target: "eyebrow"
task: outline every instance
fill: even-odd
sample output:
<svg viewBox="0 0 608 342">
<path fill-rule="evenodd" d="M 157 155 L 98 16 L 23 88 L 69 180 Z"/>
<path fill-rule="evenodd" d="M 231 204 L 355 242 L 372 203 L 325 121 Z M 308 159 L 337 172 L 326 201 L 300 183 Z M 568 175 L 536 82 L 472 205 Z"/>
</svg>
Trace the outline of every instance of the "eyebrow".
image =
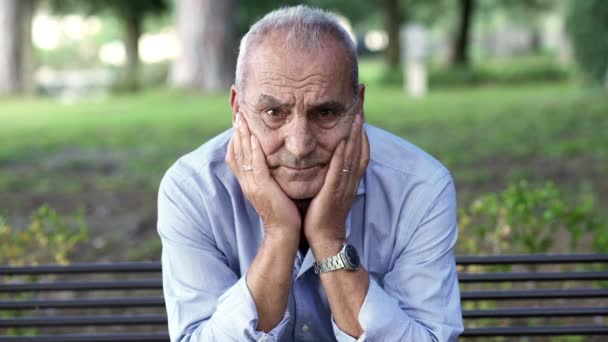
<svg viewBox="0 0 608 342">
<path fill-rule="evenodd" d="M 313 111 L 321 109 L 330 109 L 335 111 L 338 112 L 344 111 L 347 107 L 342 103 L 338 101 L 330 100 L 331 101 L 327 101 L 317 104 L 314 105 L 309 108 L 309 111 Z"/>
<path fill-rule="evenodd" d="M 257 104 L 260 107 L 275 107 L 283 109 L 289 108 L 291 107 L 288 103 L 284 103 L 278 99 L 270 95 L 264 94 L 262 94 L 258 97 Z"/>
<path fill-rule="evenodd" d="M 266 94 L 262 94 L 258 96 L 257 105 L 260 107 L 273 107 L 283 109 L 288 109 L 292 107 L 289 103 L 285 103 L 278 99 L 270 95 Z M 346 105 L 338 101 L 332 100 L 327 101 L 312 105 L 312 106 L 306 110 L 309 112 L 315 111 L 321 109 L 330 109 L 339 112 L 346 110 Z"/>
</svg>

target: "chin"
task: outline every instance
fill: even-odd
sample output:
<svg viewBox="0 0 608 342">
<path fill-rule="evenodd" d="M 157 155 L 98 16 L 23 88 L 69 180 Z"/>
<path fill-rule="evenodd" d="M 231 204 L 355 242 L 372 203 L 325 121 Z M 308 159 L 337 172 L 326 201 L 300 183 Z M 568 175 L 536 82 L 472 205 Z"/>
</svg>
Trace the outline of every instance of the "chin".
<svg viewBox="0 0 608 342">
<path fill-rule="evenodd" d="M 314 198 L 319 192 L 323 184 L 315 184 L 318 182 L 304 182 L 292 181 L 285 184 L 278 183 L 288 197 L 295 200 Z"/>
<path fill-rule="evenodd" d="M 325 176 L 327 171 L 325 167 L 318 170 L 305 171 L 300 173 L 291 171 L 285 172 L 281 172 L 280 170 L 276 170 L 272 175 L 275 180 L 286 195 L 292 199 L 296 200 L 313 198 L 319 193 L 324 183 Z"/>
</svg>

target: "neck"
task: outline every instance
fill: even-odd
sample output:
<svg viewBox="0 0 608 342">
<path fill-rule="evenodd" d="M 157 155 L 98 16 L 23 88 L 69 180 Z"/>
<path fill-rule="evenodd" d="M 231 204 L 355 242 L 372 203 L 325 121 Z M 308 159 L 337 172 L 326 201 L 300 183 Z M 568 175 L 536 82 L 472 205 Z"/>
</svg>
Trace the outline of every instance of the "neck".
<svg viewBox="0 0 608 342">
<path fill-rule="evenodd" d="M 307 211 L 311 201 L 311 199 L 301 199 L 299 200 L 293 200 L 299 212 L 302 219 L 302 228 L 304 223 L 304 219 L 306 216 Z M 303 228 L 301 232 L 299 247 L 300 252 L 304 256 L 307 252 L 309 248 L 309 245 L 306 239 Z"/>
</svg>

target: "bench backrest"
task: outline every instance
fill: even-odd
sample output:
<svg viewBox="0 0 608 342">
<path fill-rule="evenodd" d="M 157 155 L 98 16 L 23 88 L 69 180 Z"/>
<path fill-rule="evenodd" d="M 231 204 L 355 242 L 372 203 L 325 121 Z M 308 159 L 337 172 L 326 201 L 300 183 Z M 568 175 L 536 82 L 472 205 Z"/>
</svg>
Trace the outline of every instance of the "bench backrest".
<svg viewBox="0 0 608 342">
<path fill-rule="evenodd" d="M 167 322 L 162 294 L 161 267 L 159 262 L 136 262 L 132 263 L 105 263 L 14 267 L 0 266 L 0 341 L 83 341 L 168 341 Z M 583 255 L 457 256 L 465 330 L 463 337 L 585 335 L 608 335 L 608 270 L 608 255 Z"/>
</svg>

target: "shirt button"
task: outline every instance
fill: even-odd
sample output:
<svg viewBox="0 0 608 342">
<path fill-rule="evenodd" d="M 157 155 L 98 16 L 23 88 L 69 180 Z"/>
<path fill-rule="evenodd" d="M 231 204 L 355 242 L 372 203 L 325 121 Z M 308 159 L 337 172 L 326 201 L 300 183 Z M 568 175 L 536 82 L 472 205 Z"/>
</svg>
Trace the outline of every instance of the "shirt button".
<svg viewBox="0 0 608 342">
<path fill-rule="evenodd" d="M 310 329 L 309 325 L 305 324 L 303 324 L 301 328 L 302 332 L 306 333 L 310 331 Z"/>
</svg>

